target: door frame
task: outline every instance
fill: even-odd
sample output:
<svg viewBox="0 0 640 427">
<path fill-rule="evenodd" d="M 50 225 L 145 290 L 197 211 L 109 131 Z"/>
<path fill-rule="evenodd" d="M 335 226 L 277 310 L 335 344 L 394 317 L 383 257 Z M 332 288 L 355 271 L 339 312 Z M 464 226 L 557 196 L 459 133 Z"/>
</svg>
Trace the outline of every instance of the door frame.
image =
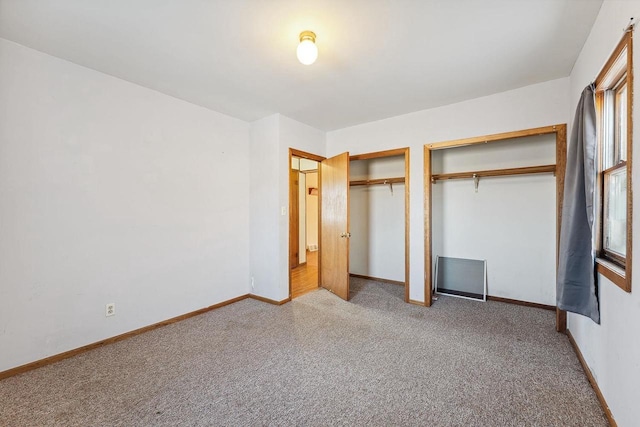
<svg viewBox="0 0 640 427">
<path fill-rule="evenodd" d="M 405 201 L 405 285 L 405 290 L 404 301 L 407 303 L 414 303 L 410 298 L 410 225 L 410 147 L 401 148 L 381 151 L 354 155 L 350 156 L 349 160 L 367 160 L 371 159 L 397 156 L 404 155 Z"/>
<path fill-rule="evenodd" d="M 424 306 L 429 307 L 432 303 L 433 274 L 432 259 L 432 193 L 431 189 L 432 181 L 431 151 L 492 142 L 538 135 L 555 134 L 556 150 L 556 168 L 555 172 L 556 182 L 556 269 L 557 272 L 557 259 L 559 252 L 559 243 L 561 222 L 567 150 L 567 124 L 558 124 L 542 127 L 502 133 L 441 142 L 424 145 L 424 193 L 425 261 L 425 281 L 424 285 L 425 299 Z M 556 331 L 561 332 L 566 332 L 566 311 L 561 310 L 556 307 Z"/>
<path fill-rule="evenodd" d="M 295 268 L 301 265 L 300 260 L 300 229 L 299 225 L 300 219 L 300 202 L 299 197 L 300 175 L 301 171 L 290 168 L 289 173 L 289 254 L 289 269 Z M 294 192 L 295 180 L 298 181 L 297 187 Z M 297 247 L 297 254 L 294 254 L 293 247 Z M 292 232 L 297 229 L 297 234 Z M 293 178 L 295 172 L 296 179 Z M 292 227 L 295 223 L 295 228 Z M 295 260 L 295 267 L 293 262 Z"/>
<path fill-rule="evenodd" d="M 290 195 L 292 190 L 291 167 L 293 157 L 302 158 L 315 161 L 319 163 L 326 159 L 325 157 L 296 149 L 290 147 L 288 150 L 288 167 L 287 174 L 288 178 L 289 210 L 289 225 L 292 221 L 293 201 Z M 291 253 L 291 247 L 290 243 L 291 239 L 291 231 L 288 225 L 288 238 L 287 242 L 288 264 L 289 299 L 291 299 L 292 293 L 292 269 L 290 265 Z M 322 219 L 320 214 L 321 210 L 321 203 L 318 199 L 318 242 L 320 245 L 322 228 Z M 318 248 L 318 287 L 321 282 L 321 258 L 320 251 Z M 318 167 L 318 185 L 319 193 L 321 190 L 321 174 L 320 167 Z"/>
</svg>

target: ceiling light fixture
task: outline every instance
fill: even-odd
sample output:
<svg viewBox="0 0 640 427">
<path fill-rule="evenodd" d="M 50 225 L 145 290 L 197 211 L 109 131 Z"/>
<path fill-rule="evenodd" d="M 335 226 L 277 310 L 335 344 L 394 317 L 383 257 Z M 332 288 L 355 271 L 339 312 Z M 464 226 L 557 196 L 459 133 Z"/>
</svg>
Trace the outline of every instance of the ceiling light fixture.
<svg viewBox="0 0 640 427">
<path fill-rule="evenodd" d="M 311 31 L 302 31 L 299 37 L 300 43 L 297 48 L 297 57 L 300 62 L 305 65 L 309 65 L 313 64 L 316 60 L 318 55 L 318 51 L 317 47 L 315 43 L 316 35 Z"/>
</svg>

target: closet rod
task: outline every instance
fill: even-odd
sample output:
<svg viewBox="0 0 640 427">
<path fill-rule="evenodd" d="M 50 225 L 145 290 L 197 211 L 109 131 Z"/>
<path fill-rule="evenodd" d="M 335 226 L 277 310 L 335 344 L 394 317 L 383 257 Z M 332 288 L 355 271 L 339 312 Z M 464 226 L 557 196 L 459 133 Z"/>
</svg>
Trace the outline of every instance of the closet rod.
<svg viewBox="0 0 640 427">
<path fill-rule="evenodd" d="M 380 179 L 362 180 L 358 180 L 350 181 L 350 186 L 367 185 L 385 185 L 397 183 L 405 183 L 405 177 L 397 177 L 395 178 L 384 178 Z"/>
<path fill-rule="evenodd" d="M 439 180 L 458 179 L 468 179 L 484 177 L 518 175 L 527 174 L 550 173 L 556 173 L 556 165 L 544 165 L 542 166 L 536 166 L 516 168 L 498 169 L 494 170 L 472 171 L 454 173 L 438 174 L 432 174 L 431 179 L 434 183 Z"/>
</svg>

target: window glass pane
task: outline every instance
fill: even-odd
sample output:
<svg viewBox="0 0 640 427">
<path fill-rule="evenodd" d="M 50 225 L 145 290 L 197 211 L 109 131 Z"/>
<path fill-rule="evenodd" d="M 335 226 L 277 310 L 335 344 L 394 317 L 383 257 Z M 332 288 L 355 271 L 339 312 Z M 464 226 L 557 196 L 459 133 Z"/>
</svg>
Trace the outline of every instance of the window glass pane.
<svg viewBox="0 0 640 427">
<path fill-rule="evenodd" d="M 604 249 L 618 254 L 624 258 L 626 255 L 626 222 L 627 205 L 626 201 L 627 187 L 627 178 L 626 167 L 624 167 L 605 174 L 605 191 L 603 233 L 604 231 Z"/>
<path fill-rule="evenodd" d="M 616 99 L 615 103 L 616 117 L 616 158 L 617 162 L 616 163 L 622 160 L 626 160 L 627 146 L 627 87 L 626 82 L 616 90 Z"/>
<path fill-rule="evenodd" d="M 617 164 L 615 157 L 615 94 L 614 90 L 606 90 L 604 93 L 603 103 L 602 120 L 602 170 L 607 169 Z"/>
</svg>

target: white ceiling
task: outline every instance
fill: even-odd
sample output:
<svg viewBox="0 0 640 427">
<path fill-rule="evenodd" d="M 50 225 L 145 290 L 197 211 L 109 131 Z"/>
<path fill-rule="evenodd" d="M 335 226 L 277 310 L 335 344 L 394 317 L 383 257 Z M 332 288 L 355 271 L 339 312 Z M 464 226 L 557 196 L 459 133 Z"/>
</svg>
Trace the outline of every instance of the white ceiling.
<svg viewBox="0 0 640 427">
<path fill-rule="evenodd" d="M 0 37 L 188 101 L 250 122 L 277 112 L 323 130 L 331 130 L 504 91 L 569 75 L 603 0 L 188 0 L 0 0 Z M 300 31 L 316 31 L 319 57 L 315 65 L 305 66 L 297 61 L 295 53 Z"/>
</svg>

